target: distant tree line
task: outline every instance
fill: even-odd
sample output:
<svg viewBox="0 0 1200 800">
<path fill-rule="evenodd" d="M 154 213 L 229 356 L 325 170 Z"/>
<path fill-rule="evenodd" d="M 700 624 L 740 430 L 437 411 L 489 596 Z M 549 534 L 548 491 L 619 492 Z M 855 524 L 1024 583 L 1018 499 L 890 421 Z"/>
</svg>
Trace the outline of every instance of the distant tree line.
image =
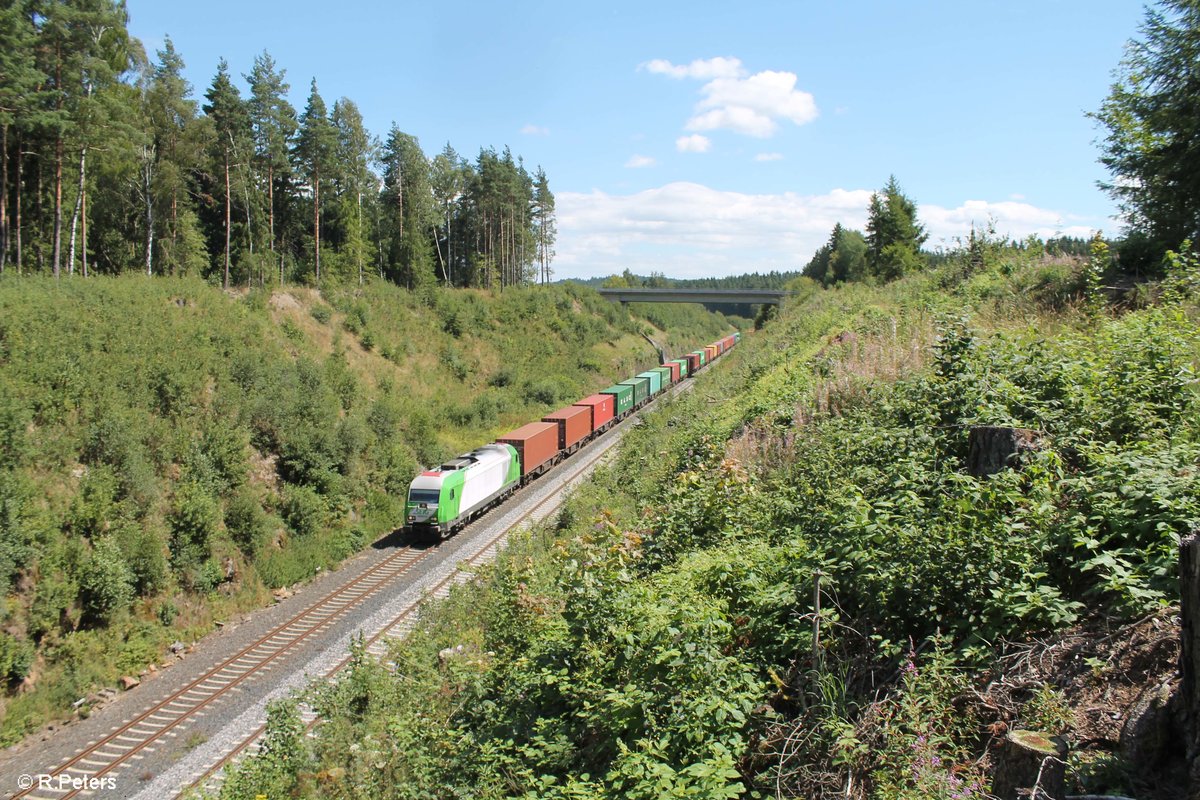
<svg viewBox="0 0 1200 800">
<path fill-rule="evenodd" d="M 363 279 L 370 274 L 412 288 L 438 281 L 453 286 L 503 286 L 551 280 L 556 233 L 554 197 L 543 169 L 530 170 L 508 150 L 483 149 L 472 164 L 448 145 L 430 160 L 414 137 L 393 126 L 382 141 L 367 131 L 357 105 L 344 97 L 327 106 L 313 78 L 305 107 L 299 112 L 289 103 L 286 73 L 266 51 L 254 59 L 243 96 L 223 59 L 201 99 L 183 77 L 184 61 L 168 38 L 152 60 L 128 30 L 124 3 L 107 0 L 0 0 L 0 272 L 199 274 L 227 285 Z"/>
<path fill-rule="evenodd" d="M 774 270 L 764 273 L 755 272 L 729 276 L 688 279 L 669 278 L 661 273 L 653 272 L 648 276 L 637 275 L 626 269 L 622 274 L 590 279 L 583 282 L 589 285 L 598 285 L 607 288 L 669 288 L 728 289 L 782 289 L 792 280 L 801 273 L 788 271 L 781 272 Z"/>
</svg>

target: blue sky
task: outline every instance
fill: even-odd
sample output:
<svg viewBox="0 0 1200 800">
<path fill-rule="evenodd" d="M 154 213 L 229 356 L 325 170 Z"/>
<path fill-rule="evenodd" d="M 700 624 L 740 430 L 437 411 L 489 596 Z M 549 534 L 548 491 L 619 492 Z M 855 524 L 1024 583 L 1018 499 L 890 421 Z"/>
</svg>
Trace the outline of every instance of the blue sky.
<svg viewBox="0 0 1200 800">
<path fill-rule="evenodd" d="M 414 3 L 212 0 L 200 3 L 129 0 L 130 28 L 152 55 L 170 34 L 199 97 L 224 56 L 236 77 L 249 72 L 254 56 L 266 49 L 287 72 L 294 105 L 302 109 L 313 76 L 328 104 L 343 96 L 356 101 L 371 132 L 382 137 L 394 121 L 433 155 L 448 142 L 470 160 L 484 147 L 509 148 L 532 168 L 544 166 L 558 201 L 557 277 L 585 277 L 630 270 L 688 277 L 803 267 L 837 222 L 861 228 L 869 195 L 894 173 L 930 232 L 929 247 L 949 246 L 975 222 L 1014 236 L 1119 232 L 1112 202 L 1095 185 L 1106 174 L 1096 160 L 1099 131 L 1086 116 L 1105 96 L 1126 41 L 1136 36 L 1144 6 L 1125 0 L 938 0 L 823 2 L 468 2 Z"/>
</svg>

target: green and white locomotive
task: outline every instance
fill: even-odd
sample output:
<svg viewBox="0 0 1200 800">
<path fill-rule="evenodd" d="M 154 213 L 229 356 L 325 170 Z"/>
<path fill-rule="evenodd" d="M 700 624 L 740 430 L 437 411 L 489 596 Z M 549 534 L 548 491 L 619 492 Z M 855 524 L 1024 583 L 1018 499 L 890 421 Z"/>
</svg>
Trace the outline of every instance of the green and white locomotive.
<svg viewBox="0 0 1200 800">
<path fill-rule="evenodd" d="M 519 485 L 521 472 L 516 448 L 505 444 L 488 444 L 450 460 L 436 469 L 423 472 L 411 482 L 406 511 L 407 525 L 414 533 L 432 538 L 446 538 L 477 515 L 504 499 Z"/>
</svg>

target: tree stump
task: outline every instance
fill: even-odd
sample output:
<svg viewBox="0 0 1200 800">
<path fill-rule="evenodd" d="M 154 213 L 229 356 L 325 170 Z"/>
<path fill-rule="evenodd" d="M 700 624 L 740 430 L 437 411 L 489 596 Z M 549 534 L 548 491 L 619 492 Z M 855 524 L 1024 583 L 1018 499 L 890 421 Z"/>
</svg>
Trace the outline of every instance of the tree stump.
<svg viewBox="0 0 1200 800">
<path fill-rule="evenodd" d="M 983 477 L 997 473 L 1004 469 L 1016 466 L 1019 457 L 1022 453 L 1038 449 L 1041 444 L 1043 433 L 1029 429 L 994 426 L 976 426 L 969 431 L 967 466 L 968 473 L 975 477 Z"/>
<path fill-rule="evenodd" d="M 997 753 L 991 793 L 1000 800 L 1062 800 L 1065 796 L 1065 765 L 1067 750 L 1065 742 L 1060 737 L 1051 737 L 1039 732 L 1024 730 L 1013 730 L 1007 734 Z"/>
<path fill-rule="evenodd" d="M 1200 677 L 1200 531 L 1194 531 L 1181 540 L 1179 566 L 1180 576 L 1181 626 L 1181 689 L 1183 700 L 1186 737 L 1186 751 L 1189 770 L 1189 797 L 1200 796 L 1200 686 L 1196 683 Z"/>
</svg>

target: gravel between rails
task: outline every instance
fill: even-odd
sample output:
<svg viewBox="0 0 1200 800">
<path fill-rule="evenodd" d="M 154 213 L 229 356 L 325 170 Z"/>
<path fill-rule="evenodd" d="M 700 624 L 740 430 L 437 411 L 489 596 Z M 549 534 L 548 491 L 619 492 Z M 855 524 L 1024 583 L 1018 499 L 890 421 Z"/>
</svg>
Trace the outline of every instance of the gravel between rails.
<svg viewBox="0 0 1200 800">
<path fill-rule="evenodd" d="M 533 523 L 554 513 L 571 488 L 584 481 L 638 419 L 635 415 L 561 464 L 503 505 L 438 547 L 429 548 L 424 559 L 395 581 L 395 585 L 376 593 L 319 636 L 256 673 L 234 691 L 227 693 L 111 773 L 116 788 L 80 793 L 92 797 L 150 800 L 175 796 L 202 779 L 229 754 L 244 746 L 263 726 L 267 704 L 334 672 L 344 661 L 355 636 L 370 638 L 415 610 L 431 591 L 468 562 L 487 563 L 516 525 Z M 390 536 L 345 563 L 341 568 L 318 578 L 284 602 L 252 614 L 204 639 L 192 654 L 141 687 L 124 694 L 86 719 L 58 730 L 49 741 L 12 750 L 0 760 L 0 792 L 12 795 L 19 775 L 50 773 L 71 757 L 260 636 L 344 582 L 349 581 L 395 552 Z M 677 387 L 670 396 L 689 390 L 695 383 L 691 380 Z M 659 407 L 667 397 L 646 409 Z"/>
</svg>

